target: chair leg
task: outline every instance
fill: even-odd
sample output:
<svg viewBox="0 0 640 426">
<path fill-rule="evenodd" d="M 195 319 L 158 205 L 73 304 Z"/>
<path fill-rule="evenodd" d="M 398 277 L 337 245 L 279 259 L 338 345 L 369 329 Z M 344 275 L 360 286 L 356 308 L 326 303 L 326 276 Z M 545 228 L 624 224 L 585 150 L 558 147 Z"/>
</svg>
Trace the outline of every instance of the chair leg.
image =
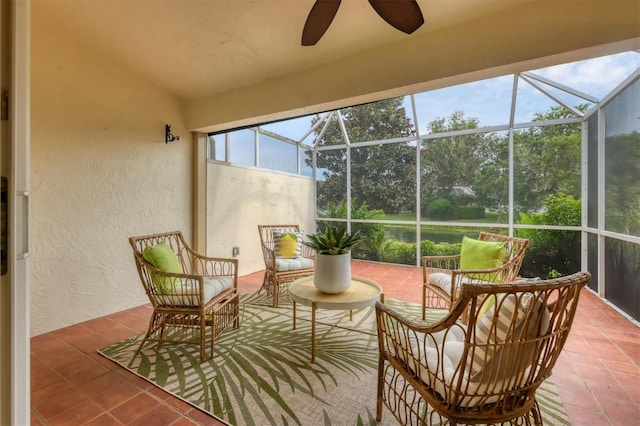
<svg viewBox="0 0 640 426">
<path fill-rule="evenodd" d="M 206 321 L 206 314 L 200 316 L 199 320 L 200 324 L 200 363 L 204 362 L 206 359 L 206 336 L 207 332 Z M 213 325 L 212 328 L 212 341 L 214 337 L 213 334 Z"/>
<path fill-rule="evenodd" d="M 382 419 L 383 403 L 383 397 L 384 375 L 384 360 L 381 356 L 378 363 L 378 372 L 377 391 L 376 414 L 376 421 L 380 423 Z"/>
<path fill-rule="evenodd" d="M 268 294 L 268 279 L 269 281 L 268 272 L 267 274 L 266 270 L 263 278 L 263 282 L 261 287 L 258 292 L 258 294 L 264 289 L 267 293 Z"/>
<path fill-rule="evenodd" d="M 533 407 L 530 411 L 526 416 L 526 424 L 528 425 L 532 424 L 537 425 L 542 425 L 543 423 L 542 419 L 541 414 L 537 400 L 536 400 Z M 533 423 L 531 423 L 531 420 L 533 420 Z"/>
<path fill-rule="evenodd" d="M 278 305 L 280 294 L 280 287 L 279 289 L 280 284 L 278 278 L 266 272 L 265 273 L 262 285 L 259 291 L 260 293 L 264 289 L 268 295 L 272 295 L 273 300 L 271 305 L 274 307 L 278 307 Z"/>
<path fill-rule="evenodd" d="M 268 296 L 270 294 L 269 283 L 269 279 L 268 274 L 269 273 L 265 272 L 263 279 L 262 285 L 258 291 L 258 295 L 259 294 L 264 290 Z"/>
<path fill-rule="evenodd" d="M 422 320 L 425 320 L 426 318 L 426 300 L 427 290 L 425 286 L 423 284 L 422 291 Z"/>
<path fill-rule="evenodd" d="M 239 305 L 239 296 L 236 296 L 236 301 L 232 303 L 234 303 L 234 309 L 233 314 L 235 318 L 234 323 L 234 328 L 237 329 L 240 327 Z"/>
<path fill-rule="evenodd" d="M 210 358 L 213 358 L 214 350 L 214 344 L 217 336 L 215 334 L 215 324 L 216 320 L 215 316 L 215 312 L 212 311 L 211 316 L 211 333 L 210 354 Z"/>
<path fill-rule="evenodd" d="M 129 366 L 131 366 L 134 360 L 140 352 L 143 347 L 150 337 L 151 335 L 155 330 L 155 326 L 157 318 L 157 316 L 156 312 L 154 312 L 151 317 L 149 321 L 149 324 L 148 329 L 142 341 L 134 353 L 129 363 Z"/>
<path fill-rule="evenodd" d="M 167 319 L 167 315 L 165 314 L 159 314 L 155 319 L 161 318 L 159 327 L 156 323 L 154 326 L 153 332 L 159 328 L 160 329 L 160 336 L 158 340 L 157 350 L 159 351 L 161 347 L 163 340 L 164 340 L 165 326 Z"/>
<path fill-rule="evenodd" d="M 211 331 L 210 360 L 214 355 L 214 346 L 218 336 L 230 326 L 236 329 L 240 327 L 239 308 L 239 295 L 235 293 L 228 299 L 220 303 L 224 304 L 219 310 L 213 309 L 211 315 Z"/>
<path fill-rule="evenodd" d="M 150 334 L 150 330 L 149 332 L 148 330 L 145 336 L 140 344 L 134 353 L 128 365 L 131 366 L 135 358 L 137 357 L 145 343 L 146 343 Z"/>
<path fill-rule="evenodd" d="M 278 279 L 274 277 L 272 278 L 273 292 L 273 301 L 272 306 L 277 308 L 279 306 L 280 290 L 280 283 Z"/>
</svg>

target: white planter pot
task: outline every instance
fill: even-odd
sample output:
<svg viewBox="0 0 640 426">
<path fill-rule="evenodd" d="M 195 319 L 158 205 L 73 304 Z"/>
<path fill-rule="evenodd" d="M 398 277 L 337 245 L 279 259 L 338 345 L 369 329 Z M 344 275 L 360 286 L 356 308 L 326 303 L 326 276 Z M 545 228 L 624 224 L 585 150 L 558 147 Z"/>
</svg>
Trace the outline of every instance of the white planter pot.
<svg viewBox="0 0 640 426">
<path fill-rule="evenodd" d="M 330 294 L 337 294 L 346 291 L 351 284 L 351 269 L 350 264 L 351 254 L 349 253 L 338 255 L 317 254 L 315 261 L 314 284 L 316 288 L 322 292 Z"/>
</svg>

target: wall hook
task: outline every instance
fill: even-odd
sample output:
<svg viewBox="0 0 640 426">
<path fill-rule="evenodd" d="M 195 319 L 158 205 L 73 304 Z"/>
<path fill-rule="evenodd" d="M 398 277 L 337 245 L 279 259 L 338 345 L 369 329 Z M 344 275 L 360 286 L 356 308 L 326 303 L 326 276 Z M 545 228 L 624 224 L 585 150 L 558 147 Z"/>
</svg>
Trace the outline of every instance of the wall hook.
<svg viewBox="0 0 640 426">
<path fill-rule="evenodd" d="M 180 140 L 180 137 L 178 136 L 173 135 L 171 132 L 171 126 L 168 124 L 166 124 L 165 129 L 165 143 L 167 143 Z"/>
</svg>

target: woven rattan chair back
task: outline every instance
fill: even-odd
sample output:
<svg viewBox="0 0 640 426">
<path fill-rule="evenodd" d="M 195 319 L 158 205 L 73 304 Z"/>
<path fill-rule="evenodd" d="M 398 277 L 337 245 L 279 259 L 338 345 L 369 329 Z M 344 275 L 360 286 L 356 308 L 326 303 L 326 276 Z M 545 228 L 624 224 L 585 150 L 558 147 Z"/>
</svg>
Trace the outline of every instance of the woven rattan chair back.
<svg viewBox="0 0 640 426">
<path fill-rule="evenodd" d="M 535 282 L 522 281 L 498 286 L 490 284 L 463 284 L 459 297 L 446 317 L 436 323 L 428 324 L 408 318 L 379 302 L 376 307 L 379 348 L 379 366 L 377 402 L 377 420 L 381 421 L 383 407 L 387 407 L 400 423 L 415 425 L 450 424 L 543 424 L 535 393 L 545 379 L 549 377 L 570 332 L 582 288 L 589 282 L 591 275 L 585 271 L 561 278 Z M 463 325 L 460 320 L 464 312 L 469 312 L 468 325 Z"/>
<path fill-rule="evenodd" d="M 301 232 L 299 224 L 279 224 L 275 225 L 258 225 L 258 227 L 265 266 L 265 271 L 262 285 L 260 291 L 266 291 L 268 295 L 272 296 L 272 305 L 277 308 L 281 296 L 287 293 L 288 284 L 295 280 L 306 276 L 313 275 L 314 271 L 314 267 L 302 269 L 282 271 L 278 270 L 276 258 L 276 250 L 274 236 L 274 231 L 291 232 Z M 302 245 L 302 256 L 308 258 L 313 258 L 315 254 L 309 247 Z"/>
<path fill-rule="evenodd" d="M 506 243 L 505 255 L 503 259 L 503 264 L 507 264 L 508 266 L 502 269 L 503 275 L 503 282 L 510 282 L 516 280 L 520 271 L 526 250 L 529 245 L 530 241 L 529 239 L 521 238 L 486 232 L 480 232 L 478 239 L 482 241 L 487 241 L 502 242 Z"/>
<path fill-rule="evenodd" d="M 436 256 L 422 256 L 423 279 L 422 312 L 424 320 L 427 307 L 443 308 L 452 306 L 458 296 L 459 291 L 463 282 L 472 283 L 479 283 L 493 281 L 493 277 L 499 276 L 502 283 L 507 283 L 516 280 L 520 271 L 523 259 L 530 240 L 487 232 L 480 232 L 478 239 L 482 241 L 505 242 L 505 249 L 502 265 L 495 268 L 483 270 L 460 270 L 460 255 Z M 450 287 L 446 289 L 430 282 L 429 275 L 435 273 L 446 273 L 450 278 Z"/>
<path fill-rule="evenodd" d="M 180 231 L 176 231 L 129 238 L 140 280 L 153 308 L 153 312 L 147 332 L 135 353 L 132 362 L 147 342 L 157 342 L 158 351 L 162 343 L 189 344 L 199 344 L 201 361 L 207 360 L 205 348 L 206 340 L 210 340 L 210 357 L 212 356 L 215 339 L 230 326 L 239 327 L 239 297 L 237 289 L 237 279 L 238 263 L 237 259 L 211 258 L 197 253 L 186 243 Z M 157 268 L 144 258 L 144 252 L 147 247 L 156 246 L 161 243 L 167 244 L 178 258 L 183 272 L 167 272 Z M 224 290 L 215 292 L 208 287 L 208 280 L 216 280 Z M 210 293 L 215 295 L 209 298 Z"/>
</svg>

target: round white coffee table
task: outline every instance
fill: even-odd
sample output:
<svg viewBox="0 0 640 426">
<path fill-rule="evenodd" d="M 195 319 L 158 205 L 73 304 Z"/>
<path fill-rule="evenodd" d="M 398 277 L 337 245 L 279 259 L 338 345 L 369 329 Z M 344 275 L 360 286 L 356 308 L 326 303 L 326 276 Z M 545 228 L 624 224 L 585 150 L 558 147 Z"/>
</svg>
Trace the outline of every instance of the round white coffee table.
<svg viewBox="0 0 640 426">
<path fill-rule="evenodd" d="M 311 363 L 315 362 L 315 357 L 316 341 L 315 337 L 316 331 L 316 309 L 339 310 L 350 310 L 373 306 L 377 300 L 384 301 L 384 297 L 381 286 L 377 283 L 369 279 L 357 277 L 352 277 L 352 281 L 349 289 L 341 293 L 335 294 L 328 294 L 320 291 L 313 285 L 313 276 L 308 276 L 297 280 L 290 284 L 289 289 L 289 296 L 293 303 L 293 329 L 296 329 L 296 302 L 311 307 Z M 350 320 L 352 320 L 351 311 L 350 313 Z"/>
</svg>

